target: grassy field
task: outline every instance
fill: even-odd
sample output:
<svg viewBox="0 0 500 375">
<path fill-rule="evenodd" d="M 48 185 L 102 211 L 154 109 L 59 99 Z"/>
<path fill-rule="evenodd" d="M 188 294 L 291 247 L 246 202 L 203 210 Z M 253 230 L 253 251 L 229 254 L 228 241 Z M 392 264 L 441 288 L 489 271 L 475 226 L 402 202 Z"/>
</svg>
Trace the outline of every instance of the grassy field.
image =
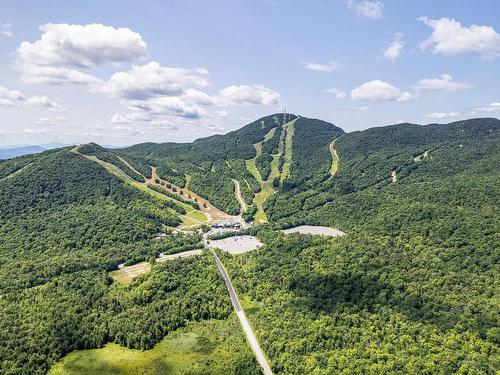
<svg viewBox="0 0 500 375">
<path fill-rule="evenodd" d="M 90 156 L 81 154 L 80 155 L 101 165 L 112 174 L 116 176 L 126 183 L 133 186 L 142 191 L 156 198 L 163 200 L 172 201 L 181 206 L 185 209 L 187 215 L 180 215 L 182 222 L 181 228 L 191 227 L 203 224 L 205 224 L 208 220 L 207 216 L 202 212 L 194 209 L 192 206 L 166 196 L 149 188 L 145 183 L 139 182 L 134 180 L 126 174 L 119 168 L 113 164 L 101 160 L 94 156 Z"/>
<path fill-rule="evenodd" d="M 285 145 L 284 156 L 284 162 L 280 179 L 280 182 L 283 183 L 290 173 L 291 166 L 292 160 L 292 150 L 294 131 L 294 126 L 296 119 L 289 122 L 283 126 L 286 131 Z"/>
<path fill-rule="evenodd" d="M 234 315 L 229 319 L 224 321 L 214 320 L 192 323 L 170 334 L 152 349 L 144 351 L 127 349 L 115 344 L 109 344 L 100 349 L 74 351 L 61 360 L 49 371 L 48 375 L 133 375 L 206 374 L 260 374 L 259 368 Z"/>
<path fill-rule="evenodd" d="M 330 145 L 330 150 L 332 157 L 332 162 L 330 170 L 330 175 L 333 176 L 337 173 L 339 166 L 340 160 L 338 156 L 337 152 L 335 148 L 335 143 L 336 139 L 332 141 Z"/>
<path fill-rule="evenodd" d="M 127 284 L 131 282 L 135 277 L 140 275 L 151 270 L 151 263 L 147 262 L 141 262 L 130 266 L 126 266 L 120 269 L 109 272 L 109 274 L 114 280 L 120 284 Z"/>
</svg>

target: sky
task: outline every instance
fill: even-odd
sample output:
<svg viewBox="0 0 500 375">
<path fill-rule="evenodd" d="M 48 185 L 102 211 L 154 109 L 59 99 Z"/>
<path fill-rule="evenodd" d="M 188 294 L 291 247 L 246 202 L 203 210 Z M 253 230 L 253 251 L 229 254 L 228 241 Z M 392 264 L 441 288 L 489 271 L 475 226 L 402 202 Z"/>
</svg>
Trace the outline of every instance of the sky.
<svg viewBox="0 0 500 375">
<path fill-rule="evenodd" d="M 436 122 L 444 123 L 467 118 L 500 117 L 500 1 L 432 0 L 251 0 L 92 1 L 39 1 L 1 0 L 0 5 L 0 146 L 58 143 L 75 144 L 93 141 L 103 145 L 128 145 L 143 142 L 185 142 L 218 133 L 226 133 L 266 115 L 283 111 L 330 121 L 348 132 L 403 122 L 424 124 Z"/>
</svg>

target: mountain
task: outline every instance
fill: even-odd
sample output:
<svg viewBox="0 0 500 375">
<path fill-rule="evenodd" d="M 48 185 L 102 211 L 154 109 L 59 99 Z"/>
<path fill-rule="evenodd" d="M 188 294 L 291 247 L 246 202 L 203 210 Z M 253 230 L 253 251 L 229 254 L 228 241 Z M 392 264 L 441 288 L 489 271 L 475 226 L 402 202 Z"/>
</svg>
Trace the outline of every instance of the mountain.
<svg viewBox="0 0 500 375">
<path fill-rule="evenodd" d="M 25 155 L 30 154 L 34 154 L 39 153 L 45 151 L 45 148 L 38 146 L 34 145 L 36 146 L 24 146 L 9 148 L 0 149 L 0 159 L 7 159 Z"/>
<path fill-rule="evenodd" d="M 200 139 L 190 143 L 147 143 L 119 149 L 105 148 L 93 143 L 0 161 L 0 374 L 90 373 L 110 368 L 110 358 L 121 358 L 123 347 L 149 351 L 125 353 L 141 356 L 111 367 L 130 368 L 159 373 L 165 368 L 196 373 L 258 374 L 259 368 L 238 326 L 226 288 L 210 253 L 171 262 L 154 262 L 160 253 L 170 254 L 202 247 L 201 233 L 193 230 L 219 220 L 245 220 L 256 224 L 243 232 L 256 235 L 264 245 L 260 250 L 234 256 L 218 251 L 261 346 L 276 374 L 340 373 L 413 374 L 457 373 L 496 374 L 500 349 L 498 306 L 500 201 L 500 121 L 492 118 L 473 119 L 441 125 L 398 124 L 349 133 L 330 123 L 294 115 L 273 114 L 227 134 Z M 286 236 L 278 230 L 302 224 L 336 227 L 348 234 L 337 238 L 295 234 Z M 123 286 L 110 277 L 120 264 L 132 264 L 151 260 L 150 270 Z"/>
</svg>

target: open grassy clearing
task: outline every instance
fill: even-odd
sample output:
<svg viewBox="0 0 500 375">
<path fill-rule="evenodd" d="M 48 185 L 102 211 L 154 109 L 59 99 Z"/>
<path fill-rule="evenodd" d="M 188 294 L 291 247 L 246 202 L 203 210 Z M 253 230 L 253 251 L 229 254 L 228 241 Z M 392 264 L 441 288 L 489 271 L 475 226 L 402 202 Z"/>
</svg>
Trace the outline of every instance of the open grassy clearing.
<svg viewBox="0 0 500 375">
<path fill-rule="evenodd" d="M 286 134 L 284 146 L 284 162 L 280 179 L 280 183 L 282 184 L 290 174 L 290 170 L 291 168 L 293 151 L 292 150 L 294 131 L 294 125 L 297 119 L 295 119 L 282 126 L 286 130 Z"/>
<path fill-rule="evenodd" d="M 192 178 L 191 175 L 186 174 L 185 177 L 185 188 L 188 189 L 189 189 L 189 186 Z"/>
<path fill-rule="evenodd" d="M 166 196 L 149 188 L 146 183 L 142 183 L 134 180 L 115 165 L 101 160 L 94 156 L 85 155 L 78 153 L 78 148 L 74 148 L 72 151 L 103 166 L 107 171 L 116 176 L 126 183 L 154 197 L 162 200 L 171 201 L 183 207 L 186 211 L 186 215 L 179 215 L 182 221 L 181 228 L 189 228 L 194 226 L 206 224 L 208 222 L 208 218 L 203 212 L 195 210 L 192 206 Z"/>
<path fill-rule="evenodd" d="M 109 274 L 117 283 L 122 284 L 127 284 L 131 282 L 134 278 L 151 270 L 152 266 L 150 262 L 140 262 L 129 266 L 125 266 L 121 265 L 119 269 L 109 272 Z M 179 253 L 167 255 L 160 255 L 157 259 L 156 257 L 156 262 L 163 262 L 192 256 L 201 255 L 203 252 L 203 250 L 199 249 L 197 250 L 190 250 Z"/>
<path fill-rule="evenodd" d="M 117 270 L 109 272 L 109 274 L 113 279 L 116 282 L 120 284 L 127 284 L 131 282 L 134 278 L 151 270 L 151 262 L 141 262 L 130 266 L 125 266 Z"/>
<path fill-rule="evenodd" d="M 108 344 L 100 349 L 74 351 L 61 360 L 49 371 L 49 375 L 155 375 L 188 374 L 260 374 L 259 369 L 248 346 L 234 315 L 227 320 L 214 320 L 192 323 L 170 334 L 152 349 L 144 351 L 128 349 L 115 344 Z"/>
<path fill-rule="evenodd" d="M 324 226 L 301 225 L 296 227 L 291 228 L 284 230 L 280 230 L 285 234 L 291 234 L 296 233 L 303 234 L 322 235 L 326 236 L 335 237 L 342 236 L 346 234 L 338 229 Z"/>
<path fill-rule="evenodd" d="M 330 147 L 329 147 L 332 158 L 332 162 L 330 170 L 330 175 L 333 176 L 337 173 L 339 167 L 340 161 L 337 151 L 335 148 L 335 143 L 338 138 L 336 138 L 331 142 Z"/>
</svg>

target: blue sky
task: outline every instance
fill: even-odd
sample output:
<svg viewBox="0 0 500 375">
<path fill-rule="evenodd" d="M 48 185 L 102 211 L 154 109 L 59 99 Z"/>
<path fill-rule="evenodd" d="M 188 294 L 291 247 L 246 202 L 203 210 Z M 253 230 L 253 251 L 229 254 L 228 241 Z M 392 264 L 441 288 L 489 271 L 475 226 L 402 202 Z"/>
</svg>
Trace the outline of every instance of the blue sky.
<svg viewBox="0 0 500 375">
<path fill-rule="evenodd" d="M 124 145 L 147 141 L 189 141 L 199 137 L 233 130 L 261 116 L 286 108 L 288 112 L 328 120 L 349 131 L 407 121 L 418 123 L 445 122 L 474 117 L 498 117 L 500 112 L 500 2 L 384 0 L 290 1 L 275 0 L 233 1 L 86 1 L 83 7 L 80 2 L 58 1 L 4 1 L 0 5 L 0 146 L 56 142 L 79 143 L 94 141 L 102 144 Z"/>
</svg>

